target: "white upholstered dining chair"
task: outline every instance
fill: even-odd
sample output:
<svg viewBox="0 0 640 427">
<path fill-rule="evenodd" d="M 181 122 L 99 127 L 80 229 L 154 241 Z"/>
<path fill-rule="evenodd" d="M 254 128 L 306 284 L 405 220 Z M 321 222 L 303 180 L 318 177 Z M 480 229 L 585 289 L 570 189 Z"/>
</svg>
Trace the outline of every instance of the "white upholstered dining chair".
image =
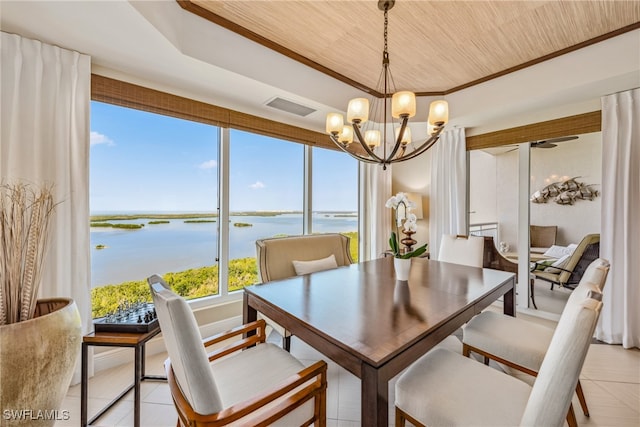
<svg viewBox="0 0 640 427">
<path fill-rule="evenodd" d="M 519 318 L 504 315 L 490 311 L 485 311 L 476 316 L 463 327 L 463 355 L 468 356 L 473 352 L 484 356 L 486 364 L 491 359 L 518 371 L 535 377 L 537 375 L 553 336 L 555 329 Z M 600 258 L 592 262 L 586 270 L 579 284 L 569 297 L 567 307 L 574 301 L 584 298 L 591 292 L 602 293 L 610 267 L 607 260 Z M 576 392 L 584 414 L 589 417 L 589 412 L 579 379 L 576 385 Z"/>
<path fill-rule="evenodd" d="M 484 238 L 479 236 L 451 235 L 442 235 L 438 257 L 438 261 L 446 262 L 477 267 L 483 267 L 484 243 Z"/>
<path fill-rule="evenodd" d="M 602 294 L 591 293 L 588 298 L 575 298 L 565 309 L 558 324 L 533 387 L 518 379 L 471 359 L 445 349 L 433 349 L 408 368 L 400 377 L 395 385 L 396 427 L 403 427 L 407 420 L 417 426 L 563 426 L 568 413 L 572 397 L 593 335 L 602 304 L 597 298 Z"/>
<path fill-rule="evenodd" d="M 318 234 L 269 238 L 257 240 L 256 245 L 259 278 L 262 283 L 266 283 L 308 273 L 349 265 L 353 262 L 350 252 L 350 237 L 337 233 Z M 259 313 L 259 318 L 264 318 L 269 325 L 283 337 L 283 348 L 290 351 L 291 333 L 275 322 Z"/>
<path fill-rule="evenodd" d="M 326 425 L 326 363 L 320 360 L 306 367 L 289 353 L 278 346 L 266 342 L 265 320 L 259 320 L 213 337 L 202 339 L 191 308 L 183 298 L 171 291 L 160 276 L 155 275 L 148 278 L 160 326 L 169 356 L 165 364 L 170 391 L 178 414 L 178 426 L 186 427 L 235 425 L 240 426 L 277 426 Z M 248 332 L 256 335 L 244 337 Z"/>
</svg>

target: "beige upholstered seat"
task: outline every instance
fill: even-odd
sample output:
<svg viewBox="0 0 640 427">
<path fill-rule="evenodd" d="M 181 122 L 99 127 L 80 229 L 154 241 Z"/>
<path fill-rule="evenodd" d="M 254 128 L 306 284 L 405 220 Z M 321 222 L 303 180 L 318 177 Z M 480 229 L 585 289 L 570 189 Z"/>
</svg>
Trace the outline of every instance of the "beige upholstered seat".
<svg viewBox="0 0 640 427">
<path fill-rule="evenodd" d="M 353 261 L 350 254 L 350 238 L 338 233 L 319 234 L 262 239 L 256 241 L 259 280 L 264 283 L 296 276 L 296 268 L 293 261 L 297 261 L 298 268 L 310 271 L 317 271 L 330 268 L 350 265 Z M 290 350 L 290 333 L 272 320 L 260 315 L 266 319 L 267 323 L 283 336 L 283 348 Z M 335 259 L 335 263 L 330 259 L 331 255 Z"/>
<path fill-rule="evenodd" d="M 468 356 L 471 351 L 505 364 L 509 367 L 533 376 L 537 375 L 550 343 L 554 332 L 552 328 L 547 327 L 518 318 L 503 315 L 495 312 L 485 311 L 474 317 L 463 329 L 463 354 Z M 567 303 L 567 307 L 577 300 L 583 299 L 591 292 L 602 293 L 609 269 L 609 262 L 603 259 L 597 259 L 591 263 L 583 275 L 581 282 L 572 293 Z M 588 410 L 581 386 L 578 380 L 576 391 L 584 413 L 588 416 Z"/>
<path fill-rule="evenodd" d="M 438 259 L 439 261 L 478 267 L 483 267 L 484 242 L 484 238 L 479 236 L 443 235 L 440 244 Z"/>
<path fill-rule="evenodd" d="M 261 320 L 237 328 L 224 334 L 202 340 L 193 313 L 184 299 L 170 290 L 159 276 L 153 276 L 148 279 L 160 325 L 169 356 L 165 364 L 171 394 L 178 413 L 179 425 L 188 426 L 223 425 L 269 425 L 292 426 L 315 424 L 323 427 L 326 422 L 326 362 L 320 361 L 307 367 L 278 346 L 265 343 L 265 321 Z M 236 341 L 221 348 L 210 348 L 216 344 L 222 345 L 232 339 Z M 243 339 L 243 334 L 253 332 L 257 334 Z"/>
<path fill-rule="evenodd" d="M 586 298 L 574 298 L 564 311 L 553 336 L 536 381 L 532 387 L 524 382 L 463 356 L 444 349 L 434 349 L 408 368 L 396 382 L 396 427 L 402 427 L 408 419 L 413 425 L 444 426 L 562 426 L 568 413 L 572 395 L 585 359 L 602 305 L 601 301 L 591 298 L 600 294 L 593 294 Z"/>
</svg>

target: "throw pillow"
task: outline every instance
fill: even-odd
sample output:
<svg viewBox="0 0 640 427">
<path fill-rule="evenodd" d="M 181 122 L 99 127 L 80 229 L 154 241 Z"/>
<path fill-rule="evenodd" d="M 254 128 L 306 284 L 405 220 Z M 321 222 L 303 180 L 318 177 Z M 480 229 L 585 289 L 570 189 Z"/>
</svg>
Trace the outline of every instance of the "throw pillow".
<svg viewBox="0 0 640 427">
<path fill-rule="evenodd" d="M 293 260 L 292 262 L 297 275 L 302 275 L 325 270 L 336 268 L 338 267 L 335 257 L 332 253 L 330 256 L 318 260 L 302 261 Z"/>
<path fill-rule="evenodd" d="M 546 268 L 543 270 L 546 272 L 557 274 L 561 272 L 560 268 L 564 268 L 572 254 L 568 254 L 563 256 Z"/>
</svg>

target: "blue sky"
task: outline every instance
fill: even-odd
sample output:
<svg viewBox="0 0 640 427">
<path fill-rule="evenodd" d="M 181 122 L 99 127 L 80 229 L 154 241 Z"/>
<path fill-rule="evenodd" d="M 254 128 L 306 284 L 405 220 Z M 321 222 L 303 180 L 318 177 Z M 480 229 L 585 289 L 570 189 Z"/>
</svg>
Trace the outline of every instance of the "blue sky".
<svg viewBox="0 0 640 427">
<path fill-rule="evenodd" d="M 97 102 L 91 102 L 90 201 L 92 213 L 107 211 L 174 211 L 213 212 L 217 205 L 218 165 L 218 133 L 216 127 Z M 303 190 L 303 145 L 234 130 L 231 130 L 230 211 L 277 210 L 302 210 Z M 357 162 L 345 154 L 332 150 L 314 149 L 313 180 L 313 210 L 357 211 Z"/>
</svg>

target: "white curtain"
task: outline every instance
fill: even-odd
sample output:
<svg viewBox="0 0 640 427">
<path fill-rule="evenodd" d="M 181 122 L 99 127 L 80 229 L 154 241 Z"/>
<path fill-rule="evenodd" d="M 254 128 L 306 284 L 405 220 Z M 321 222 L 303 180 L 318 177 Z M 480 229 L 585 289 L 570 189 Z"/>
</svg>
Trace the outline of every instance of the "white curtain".
<svg viewBox="0 0 640 427">
<path fill-rule="evenodd" d="M 430 215 L 429 219 L 430 237 L 429 247 L 432 259 L 437 259 L 441 237 L 445 234 L 467 234 L 467 215 L 466 196 L 467 188 L 466 141 L 464 128 L 455 128 L 441 134 L 440 139 L 433 147 L 431 174 Z"/>
<path fill-rule="evenodd" d="M 624 348 L 640 347 L 640 167 L 640 88 L 602 97 L 602 202 L 600 255 L 611 262 L 611 267 L 603 298 L 604 304 L 596 334 L 598 339 L 611 344 L 622 344 Z"/>
<path fill-rule="evenodd" d="M 54 199 L 59 202 L 52 220 L 50 241 L 41 282 L 39 297 L 70 297 L 75 300 L 83 321 L 84 334 L 91 328 L 90 293 L 89 190 L 88 183 L 90 107 L 90 57 L 71 51 L 14 35 L 2 32 L 1 47 L 2 70 L 1 77 L 1 122 L 0 175 L 1 181 L 54 185 Z M 77 363 L 75 381 L 79 379 L 80 363 Z"/>
<path fill-rule="evenodd" d="M 360 163 L 360 189 L 361 193 L 360 202 L 360 212 L 359 233 L 361 237 L 361 244 L 359 250 L 359 260 L 364 261 L 380 258 L 387 249 L 391 230 L 391 209 L 385 207 L 385 203 L 391 195 L 391 183 L 392 167 L 388 166 L 386 170 L 377 164 Z"/>
</svg>

